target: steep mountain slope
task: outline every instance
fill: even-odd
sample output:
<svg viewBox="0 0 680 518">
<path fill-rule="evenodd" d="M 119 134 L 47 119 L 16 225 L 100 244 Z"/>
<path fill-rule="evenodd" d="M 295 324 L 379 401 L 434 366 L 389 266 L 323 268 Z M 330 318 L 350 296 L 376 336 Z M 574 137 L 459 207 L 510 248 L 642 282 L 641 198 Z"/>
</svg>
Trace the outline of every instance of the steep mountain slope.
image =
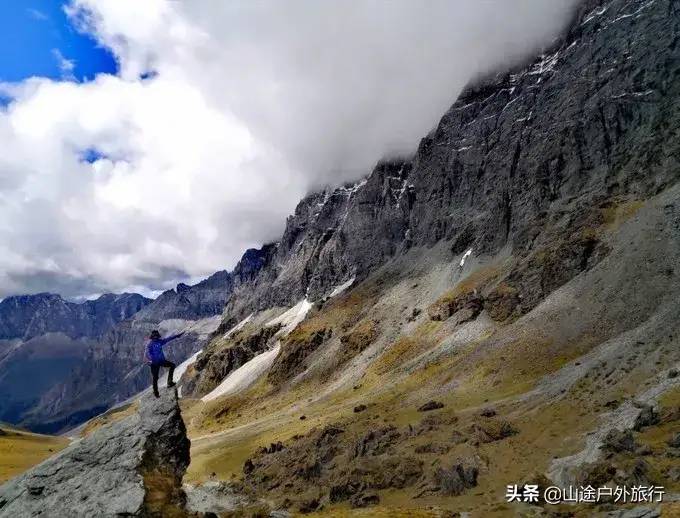
<svg viewBox="0 0 680 518">
<path fill-rule="evenodd" d="M 73 369 L 81 365 L 98 338 L 115 325 L 129 318 L 152 301 L 140 295 L 126 293 L 121 295 L 107 294 L 94 300 L 77 303 L 67 301 L 58 295 L 43 294 L 9 297 L 0 302 L 0 390 L 3 396 L 0 402 L 0 420 L 16 423 L 37 404 L 40 398 L 55 385 L 68 378 Z"/>
<path fill-rule="evenodd" d="M 304 298 L 317 301 L 348 278 L 360 279 L 395 255 L 435 245 L 449 248 L 451 261 L 468 250 L 477 255 L 493 255 L 505 249 L 517 263 L 505 286 L 492 297 L 498 317 L 525 313 L 547 294 L 583 270 L 594 266 L 607 252 L 594 230 L 605 222 L 601 210 L 611 210 L 628 199 L 647 198 L 677 181 L 678 131 L 680 82 L 668 80 L 680 72 L 675 36 L 678 22 L 674 3 L 652 2 L 587 2 L 582 5 L 574 23 L 555 49 L 522 69 L 481 82 L 465 91 L 432 133 L 422 141 L 413 160 L 380 163 L 368 178 L 353 186 L 311 195 L 299 204 L 277 246 L 262 252 L 266 262 L 254 280 L 235 287 L 226 307 L 224 331 L 255 310 L 292 305 Z M 536 260 L 535 251 L 541 250 L 545 265 Z"/>
<path fill-rule="evenodd" d="M 48 333 L 62 333 L 72 338 L 88 337 L 93 338 L 101 335 L 114 325 L 130 317 L 149 304 L 151 300 L 137 294 L 124 293 L 119 295 L 109 294 L 102 295 L 98 299 L 77 303 L 70 302 L 55 294 L 43 293 L 35 295 L 14 296 L 3 299 L 0 303 L 0 339 L 11 339 L 18 338 L 26 340 Z"/>
<path fill-rule="evenodd" d="M 345 513 L 348 506 L 382 505 L 388 515 L 426 507 L 502 516 L 531 512 L 528 505 L 505 503 L 505 485 L 528 482 L 566 484 L 663 485 L 668 493 L 680 491 L 674 438 L 680 430 L 679 332 L 680 310 L 680 180 L 679 147 L 680 7 L 671 0 L 584 1 L 566 35 L 547 53 L 522 68 L 477 82 L 465 91 L 411 158 L 381 162 L 363 182 L 306 197 L 289 220 L 283 237 L 253 281 L 233 288 L 220 331 L 184 374 L 185 413 L 193 443 L 190 480 L 237 477 L 246 489 L 292 511 Z M 311 308 L 297 326 L 282 333 L 275 316 Z M 608 512 L 604 504 L 576 506 L 584 516 Z M 243 384 L 243 372 L 258 376 Z M 671 512 L 678 507 L 669 501 L 662 508 Z"/>
<path fill-rule="evenodd" d="M 18 423 L 24 413 L 29 410 L 39 401 L 40 397 L 55 385 L 68 377 L 71 371 L 83 362 L 94 342 L 87 339 L 75 340 L 61 333 L 47 333 L 24 342 L 18 342 L 6 356 L 0 360 L 0 392 L 4 395 L 0 404 L 0 420 Z"/>
<path fill-rule="evenodd" d="M 220 315 L 226 302 L 230 298 L 233 287 L 249 279 L 262 266 L 261 251 L 247 252 L 233 273 L 219 272 L 193 286 L 179 284 L 175 290 L 168 290 L 132 317 L 112 327 L 89 348 L 83 362 L 76 366 L 67 377 L 52 387 L 30 411 L 22 417 L 21 424 L 33 430 L 48 433 L 58 432 L 77 425 L 148 387 L 150 383 L 148 369 L 142 361 L 143 346 L 150 331 L 157 328 L 168 334 L 183 331 L 187 334 L 172 343 L 166 351 L 168 357 L 178 364 L 201 348 L 203 344 L 219 325 L 221 320 Z"/>
<path fill-rule="evenodd" d="M 453 255 L 471 248 L 477 253 L 493 253 L 509 244 L 517 256 L 553 237 L 545 232 L 547 225 L 617 196 L 646 196 L 658 192 L 677 179 L 678 111 L 677 7 L 673 2 L 584 2 L 577 16 L 579 20 L 555 47 L 524 68 L 477 82 L 465 91 L 428 136 L 423 139 L 413 159 L 380 163 L 366 180 L 354 186 L 309 196 L 297 207 L 273 256 L 254 283 L 236 289 L 227 311 L 243 317 L 254 309 L 294 304 L 306 294 L 316 300 L 346 278 L 363 275 L 397 253 L 443 241 L 451 242 Z"/>
</svg>

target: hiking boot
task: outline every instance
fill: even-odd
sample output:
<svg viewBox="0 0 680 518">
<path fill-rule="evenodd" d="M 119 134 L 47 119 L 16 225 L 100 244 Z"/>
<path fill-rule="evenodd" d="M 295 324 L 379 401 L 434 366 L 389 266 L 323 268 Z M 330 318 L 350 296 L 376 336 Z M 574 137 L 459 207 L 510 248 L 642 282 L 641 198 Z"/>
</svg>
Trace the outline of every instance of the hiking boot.
<svg viewBox="0 0 680 518">
<path fill-rule="evenodd" d="M 156 398 L 160 398 L 160 395 L 158 391 L 156 389 L 153 393 Z"/>
<path fill-rule="evenodd" d="M 177 385 L 175 384 L 177 383 L 172 382 L 169 382 L 167 386 L 169 387 L 167 388 L 171 388 Z"/>
</svg>

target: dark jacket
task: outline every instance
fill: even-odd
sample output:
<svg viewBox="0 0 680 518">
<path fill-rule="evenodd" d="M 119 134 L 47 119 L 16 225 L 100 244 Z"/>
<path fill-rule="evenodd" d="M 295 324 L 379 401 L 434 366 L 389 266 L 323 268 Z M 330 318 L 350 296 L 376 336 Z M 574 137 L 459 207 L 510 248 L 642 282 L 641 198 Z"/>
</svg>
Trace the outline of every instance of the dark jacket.
<svg viewBox="0 0 680 518">
<path fill-rule="evenodd" d="M 185 333 L 180 333 L 169 337 L 156 339 L 150 339 L 145 346 L 145 359 L 148 364 L 155 365 L 162 364 L 165 360 L 163 349 L 163 346 L 169 342 L 183 335 Z"/>
</svg>

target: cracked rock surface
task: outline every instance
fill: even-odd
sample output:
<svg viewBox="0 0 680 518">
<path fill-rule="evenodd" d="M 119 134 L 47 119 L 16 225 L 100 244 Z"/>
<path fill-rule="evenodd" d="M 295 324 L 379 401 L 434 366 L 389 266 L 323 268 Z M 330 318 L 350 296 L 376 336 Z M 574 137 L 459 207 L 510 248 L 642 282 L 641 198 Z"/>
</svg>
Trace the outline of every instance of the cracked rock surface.
<svg viewBox="0 0 680 518">
<path fill-rule="evenodd" d="M 81 440 L 75 442 L 59 454 L 0 487 L 0 517 L 73 516 L 186 516 L 184 509 L 186 498 L 181 486 L 182 479 L 190 460 L 190 445 L 174 391 L 166 390 L 158 400 L 152 396 L 142 398 L 138 412 L 122 420 L 100 429 Z"/>
</svg>

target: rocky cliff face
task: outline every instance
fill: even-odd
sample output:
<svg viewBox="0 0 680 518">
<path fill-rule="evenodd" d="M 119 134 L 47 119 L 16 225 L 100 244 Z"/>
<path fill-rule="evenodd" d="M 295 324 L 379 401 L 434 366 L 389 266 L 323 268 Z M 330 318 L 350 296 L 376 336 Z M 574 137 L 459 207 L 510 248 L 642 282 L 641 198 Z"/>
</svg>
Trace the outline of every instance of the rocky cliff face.
<svg viewBox="0 0 680 518">
<path fill-rule="evenodd" d="M 178 284 L 175 290 L 168 290 L 161 294 L 156 300 L 137 315 L 137 319 L 154 322 L 159 322 L 166 319 L 179 319 L 194 320 L 215 315 L 220 313 L 231 294 L 234 282 L 231 274 L 225 271 L 216 273 L 192 287 L 182 283 Z"/>
<path fill-rule="evenodd" d="M 164 391 L 161 398 L 146 397 L 141 400 L 139 411 L 130 417 L 97 431 L 67 448 L 59 454 L 21 476 L 0 487 L 0 517 L 17 518 L 40 516 L 186 516 L 185 505 L 186 498 L 181 487 L 182 478 L 189 463 L 189 442 L 174 391 Z"/>
<path fill-rule="evenodd" d="M 153 301 L 138 294 L 125 293 L 120 295 L 106 294 L 97 299 L 80 303 L 67 302 L 60 295 L 44 293 L 43 294 L 8 297 L 0 302 L 0 339 L 18 339 L 27 340 L 51 332 L 60 332 L 72 338 L 88 337 L 92 338 L 100 336 L 117 323 L 126 320 Z"/>
<path fill-rule="evenodd" d="M 677 180 L 679 106 L 674 102 L 680 92 L 680 49 L 676 41 L 680 27 L 679 6 L 671 0 L 590 0 L 582 3 L 568 31 L 546 52 L 521 68 L 474 82 L 443 117 L 437 127 L 422 140 L 413 158 L 379 163 L 367 178 L 354 185 L 307 196 L 288 220 L 284 234 L 258 278 L 235 290 L 226 311 L 240 318 L 251 311 L 277 305 L 289 306 L 307 295 L 314 301 L 351 276 L 365 276 L 367 272 L 403 251 L 447 240 L 454 256 L 472 247 L 476 253 L 493 253 L 507 245 L 518 255 L 553 239 L 544 229 L 559 220 L 562 224 L 591 207 L 615 196 L 648 196 Z"/>
</svg>

